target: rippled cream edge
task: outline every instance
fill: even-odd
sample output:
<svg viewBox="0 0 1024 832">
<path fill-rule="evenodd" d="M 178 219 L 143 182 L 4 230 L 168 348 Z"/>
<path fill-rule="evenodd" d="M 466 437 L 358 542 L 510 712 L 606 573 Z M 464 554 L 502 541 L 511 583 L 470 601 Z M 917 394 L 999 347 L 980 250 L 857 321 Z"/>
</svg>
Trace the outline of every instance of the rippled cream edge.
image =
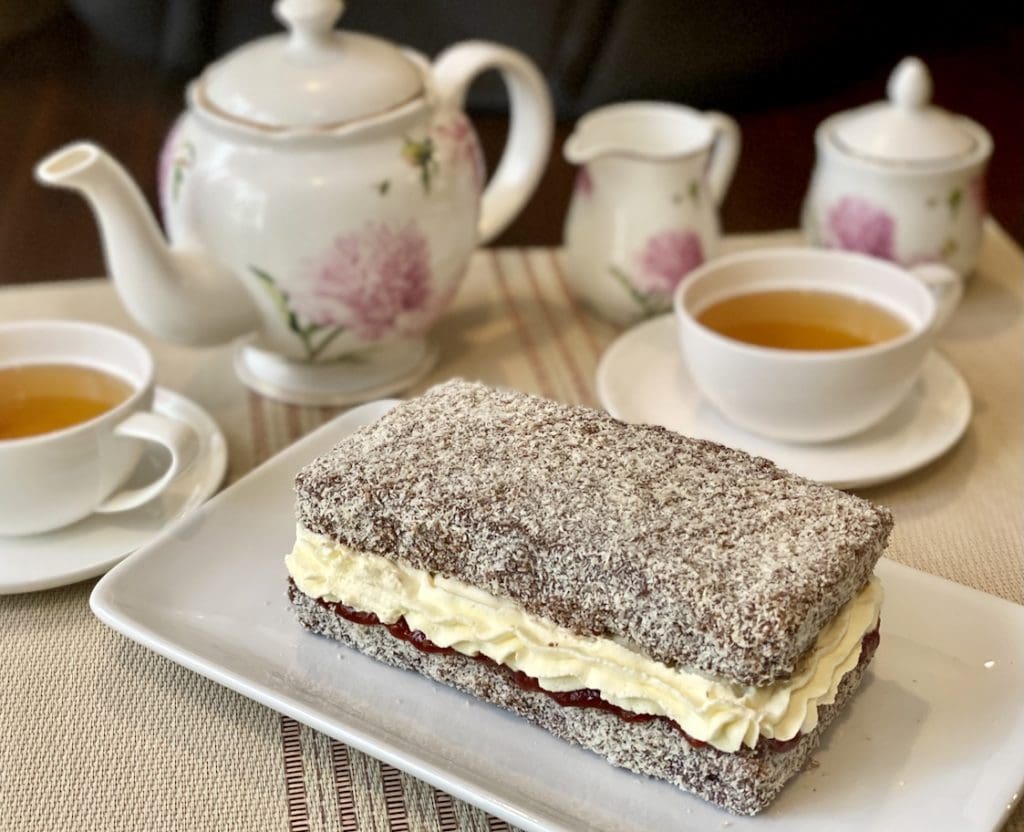
<svg viewBox="0 0 1024 832">
<path fill-rule="evenodd" d="M 372 553 L 357 552 L 299 526 L 295 546 L 285 559 L 287 570 L 302 593 L 374 613 L 383 623 L 393 623 L 403 616 L 411 629 L 422 631 L 431 642 L 467 655 L 483 654 L 493 660 L 537 678 L 541 687 L 549 692 L 596 688 L 605 700 L 631 712 L 669 716 L 692 737 L 729 753 L 744 745 L 753 748 L 761 736 L 786 741 L 817 726 L 819 707 L 833 703 L 842 677 L 859 663 L 862 638 L 877 626 L 882 597 L 881 584 L 875 576 L 820 633 L 814 646 L 790 678 L 766 687 L 743 686 L 666 666 L 612 639 L 580 636 L 565 628 L 524 612 L 520 607 L 464 583 L 402 565 Z"/>
</svg>

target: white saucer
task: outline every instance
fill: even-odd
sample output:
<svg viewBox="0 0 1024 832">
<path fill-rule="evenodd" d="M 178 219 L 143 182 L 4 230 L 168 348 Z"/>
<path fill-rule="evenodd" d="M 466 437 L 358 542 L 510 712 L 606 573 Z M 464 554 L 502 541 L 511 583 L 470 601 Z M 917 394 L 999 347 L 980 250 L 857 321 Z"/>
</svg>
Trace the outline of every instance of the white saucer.
<svg viewBox="0 0 1024 832">
<path fill-rule="evenodd" d="M 134 510 L 115 514 L 93 515 L 67 527 L 38 535 L 22 537 L 0 537 L 0 595 L 42 590 L 73 583 L 103 574 L 171 522 L 199 505 L 215 492 L 222 480 L 227 467 L 227 452 L 224 436 L 211 416 L 194 402 L 174 392 L 158 387 L 155 392 L 154 411 L 187 422 L 199 437 L 199 449 L 194 462 L 158 498 Z M 159 449 L 153 447 L 142 458 L 129 483 L 140 485 L 153 480 L 167 464 Z"/>
<path fill-rule="evenodd" d="M 799 475 L 842 488 L 860 488 L 892 480 L 930 463 L 951 448 L 963 434 L 971 418 L 971 397 L 963 377 L 944 357 L 934 351 L 927 357 L 919 380 L 906 400 L 887 419 L 858 435 L 834 442 L 811 444 L 788 444 L 752 435 L 731 424 L 703 399 L 684 366 L 677 344 L 674 317 L 669 313 L 625 332 L 604 352 L 597 370 L 597 390 L 600 403 L 610 414 L 626 422 L 656 424 L 692 437 L 707 439 L 766 458 Z"/>
</svg>

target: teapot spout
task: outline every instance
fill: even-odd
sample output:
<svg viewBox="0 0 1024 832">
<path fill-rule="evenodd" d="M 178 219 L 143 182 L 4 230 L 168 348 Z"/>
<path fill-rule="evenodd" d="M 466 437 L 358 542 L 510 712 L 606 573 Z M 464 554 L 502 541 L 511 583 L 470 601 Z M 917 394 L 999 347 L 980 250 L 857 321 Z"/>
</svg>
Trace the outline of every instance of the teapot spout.
<svg viewBox="0 0 1024 832">
<path fill-rule="evenodd" d="M 227 269 L 215 263 L 207 254 L 194 247 L 169 248 L 141 192 L 121 166 L 100 147 L 83 141 L 59 149 L 36 164 L 36 179 L 46 185 L 79 191 L 88 202 L 99 224 L 107 269 L 126 308 L 138 324 L 158 337 L 175 342 L 200 346 L 219 344 L 256 329 L 260 320 L 257 307 L 240 281 Z"/>
</svg>

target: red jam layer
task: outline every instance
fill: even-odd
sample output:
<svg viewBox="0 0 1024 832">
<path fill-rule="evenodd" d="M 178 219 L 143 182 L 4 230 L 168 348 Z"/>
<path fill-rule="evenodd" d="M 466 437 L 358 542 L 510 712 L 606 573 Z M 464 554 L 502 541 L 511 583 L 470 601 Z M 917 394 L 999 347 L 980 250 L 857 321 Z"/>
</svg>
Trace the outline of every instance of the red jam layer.
<svg viewBox="0 0 1024 832">
<path fill-rule="evenodd" d="M 480 662 L 505 671 L 521 689 L 543 693 L 562 706 L 573 707 L 596 708 L 613 714 L 628 723 L 642 723 L 657 720 L 664 721 L 681 734 L 693 748 L 699 748 L 708 744 L 691 736 L 673 720 L 665 716 L 630 712 L 602 699 L 597 689 L 581 689 L 562 692 L 548 691 L 542 688 L 536 678 L 499 664 L 485 655 L 478 654 L 471 657 Z M 410 629 L 403 616 L 391 624 L 383 624 L 374 613 L 361 611 L 341 603 L 318 598 L 316 603 L 353 623 L 366 626 L 384 626 L 393 637 L 408 642 L 421 651 L 427 653 L 464 655 L 449 647 L 442 647 L 432 642 L 420 631 Z M 870 658 L 880 642 L 879 630 L 877 626 L 873 631 L 866 634 L 862 642 L 862 652 Z M 785 751 L 794 747 L 803 736 L 799 734 L 788 740 L 762 739 L 774 751 Z M 289 578 L 290 592 L 298 591 Z"/>
</svg>

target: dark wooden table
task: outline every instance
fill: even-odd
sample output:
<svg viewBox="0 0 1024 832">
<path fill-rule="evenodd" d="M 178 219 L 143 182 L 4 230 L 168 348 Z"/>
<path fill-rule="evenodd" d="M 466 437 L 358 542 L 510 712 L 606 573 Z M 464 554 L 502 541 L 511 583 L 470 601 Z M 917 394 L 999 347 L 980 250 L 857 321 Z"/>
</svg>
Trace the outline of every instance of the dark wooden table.
<svg viewBox="0 0 1024 832">
<path fill-rule="evenodd" d="M 181 107 L 183 79 L 168 78 L 99 44 L 69 16 L 59 17 L 38 31 L 0 47 L 0 194 L 0 284 L 75 278 L 104 272 L 99 243 L 89 210 L 77 196 L 41 188 L 31 179 L 34 162 L 56 146 L 76 138 L 90 138 L 104 145 L 125 164 L 153 202 L 155 194 L 155 162 L 164 133 Z M 809 100 L 774 103 L 734 114 L 742 128 L 744 147 L 737 174 L 723 208 L 723 228 L 729 232 L 795 227 L 813 162 L 813 129 L 827 114 L 881 97 L 890 66 L 881 66 L 870 75 Z M 1024 25 L 1012 25 L 999 31 L 979 35 L 966 44 L 936 48 L 921 55 L 932 69 L 940 105 L 970 115 L 991 129 L 996 147 L 989 174 L 991 212 L 1019 240 L 1024 240 Z M 559 151 L 571 125 L 560 125 L 548 170 L 530 205 L 496 244 L 501 245 L 558 244 L 574 173 Z M 495 160 L 504 140 L 505 119 L 494 115 L 475 118 L 488 159 Z"/>
</svg>

